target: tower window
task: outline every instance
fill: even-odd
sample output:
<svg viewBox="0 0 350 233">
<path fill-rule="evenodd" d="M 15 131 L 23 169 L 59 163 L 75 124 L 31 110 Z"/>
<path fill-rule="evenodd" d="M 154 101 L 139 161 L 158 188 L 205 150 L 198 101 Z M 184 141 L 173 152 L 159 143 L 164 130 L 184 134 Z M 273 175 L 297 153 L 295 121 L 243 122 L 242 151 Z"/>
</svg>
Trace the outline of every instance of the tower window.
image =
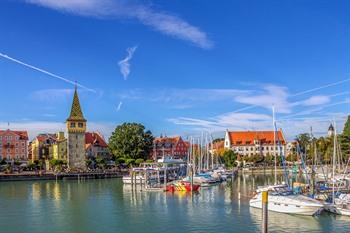
<svg viewBox="0 0 350 233">
<path fill-rule="evenodd" d="M 75 122 L 71 122 L 70 125 L 70 127 L 75 128 L 75 124 L 76 126 Z"/>
<path fill-rule="evenodd" d="M 83 128 L 83 123 L 78 123 L 78 127 L 81 128 Z"/>
</svg>

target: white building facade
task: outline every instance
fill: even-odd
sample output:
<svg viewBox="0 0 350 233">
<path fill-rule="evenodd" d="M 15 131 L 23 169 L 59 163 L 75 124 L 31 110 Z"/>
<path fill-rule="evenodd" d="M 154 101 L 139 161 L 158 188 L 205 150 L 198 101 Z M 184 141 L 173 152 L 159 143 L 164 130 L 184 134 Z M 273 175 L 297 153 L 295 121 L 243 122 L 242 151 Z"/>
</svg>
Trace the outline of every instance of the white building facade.
<svg viewBox="0 0 350 233">
<path fill-rule="evenodd" d="M 278 154 L 276 155 L 280 155 L 282 151 L 286 156 L 286 141 L 283 133 L 281 129 L 274 135 L 274 131 L 226 131 L 225 136 L 224 148 L 232 150 L 242 156 L 253 156 L 258 154 L 264 156 Z M 274 138 L 276 139 L 276 143 L 274 143 Z"/>
</svg>

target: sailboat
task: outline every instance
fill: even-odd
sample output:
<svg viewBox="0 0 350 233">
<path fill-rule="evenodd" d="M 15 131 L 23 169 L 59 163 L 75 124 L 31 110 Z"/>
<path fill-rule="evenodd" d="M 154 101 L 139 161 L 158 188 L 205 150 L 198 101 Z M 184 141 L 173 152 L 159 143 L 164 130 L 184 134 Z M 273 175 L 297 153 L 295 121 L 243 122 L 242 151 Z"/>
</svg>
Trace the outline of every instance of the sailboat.
<svg viewBox="0 0 350 233">
<path fill-rule="evenodd" d="M 312 216 L 321 212 L 323 208 L 321 202 L 303 195 L 293 193 L 288 184 L 277 185 L 277 160 L 276 149 L 275 152 L 275 184 L 263 187 L 258 187 L 254 196 L 249 203 L 251 207 L 258 208 L 262 208 L 262 191 L 268 191 L 268 210 L 281 213 L 293 214 L 304 215 Z M 274 144 L 276 144 L 276 124 L 275 120 L 274 107 L 273 109 L 273 118 L 274 140 Z M 281 146 L 279 145 L 280 156 L 282 157 L 283 165 L 285 169 L 285 167 L 284 157 Z M 286 180 L 288 183 L 287 171 L 285 170 Z"/>
<path fill-rule="evenodd" d="M 332 203 L 326 205 L 325 209 L 330 212 L 341 215 L 350 216 L 350 194 L 335 193 L 335 186 L 337 182 L 337 177 L 335 174 L 336 162 L 337 143 L 336 136 L 336 132 L 335 121 L 334 123 L 334 140 L 332 164 Z M 345 174 L 344 172 L 344 176 L 345 178 Z"/>
</svg>

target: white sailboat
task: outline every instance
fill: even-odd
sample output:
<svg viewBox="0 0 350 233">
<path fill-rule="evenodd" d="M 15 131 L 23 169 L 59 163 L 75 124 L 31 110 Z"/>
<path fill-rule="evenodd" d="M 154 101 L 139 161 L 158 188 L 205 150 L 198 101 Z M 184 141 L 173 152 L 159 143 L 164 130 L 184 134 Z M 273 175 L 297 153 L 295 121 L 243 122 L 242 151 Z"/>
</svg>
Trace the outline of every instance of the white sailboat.
<svg viewBox="0 0 350 233">
<path fill-rule="evenodd" d="M 289 189 L 288 185 L 277 185 L 277 178 L 276 149 L 275 152 L 275 185 L 273 185 L 262 187 L 258 187 L 254 196 L 250 201 L 250 206 L 256 208 L 262 208 L 262 191 L 268 191 L 268 210 L 271 211 L 290 214 L 307 215 L 312 216 L 322 211 L 323 207 L 322 203 L 314 199 L 299 194 L 295 194 Z M 273 120 L 274 138 L 276 138 L 276 127 L 274 109 L 273 107 Z M 274 139 L 274 144 L 276 143 L 276 139 Z"/>
<path fill-rule="evenodd" d="M 262 208 L 262 191 L 268 191 L 268 210 L 271 211 L 283 213 L 292 214 L 305 215 L 312 216 L 321 212 L 324 206 L 318 201 L 314 199 L 307 197 L 303 195 L 296 195 L 292 193 L 289 189 L 287 185 L 275 185 L 271 186 L 263 187 L 257 189 L 257 193 L 250 201 L 250 206 L 257 208 Z"/>
<path fill-rule="evenodd" d="M 332 161 L 333 159 L 332 170 L 332 203 L 326 205 L 325 209 L 330 212 L 340 215 L 350 216 L 350 194 L 341 194 L 338 196 L 336 196 L 335 187 L 337 183 L 337 177 L 335 174 L 336 161 L 335 163 L 336 155 L 337 143 L 336 136 L 336 132 L 335 121 L 334 123 L 334 141 L 333 156 Z M 345 174 L 344 172 L 344 176 L 345 178 Z"/>
</svg>

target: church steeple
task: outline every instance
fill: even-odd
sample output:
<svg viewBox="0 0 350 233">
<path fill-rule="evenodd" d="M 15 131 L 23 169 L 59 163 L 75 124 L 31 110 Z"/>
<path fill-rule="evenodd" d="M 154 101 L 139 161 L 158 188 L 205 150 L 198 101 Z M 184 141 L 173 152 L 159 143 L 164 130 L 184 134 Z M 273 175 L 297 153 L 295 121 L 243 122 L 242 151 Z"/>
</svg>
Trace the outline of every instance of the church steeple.
<svg viewBox="0 0 350 233">
<path fill-rule="evenodd" d="M 84 117 L 82 112 L 78 95 L 77 91 L 77 87 L 75 87 L 74 95 L 73 99 L 73 103 L 72 103 L 70 115 L 67 121 L 86 121 Z"/>
</svg>

